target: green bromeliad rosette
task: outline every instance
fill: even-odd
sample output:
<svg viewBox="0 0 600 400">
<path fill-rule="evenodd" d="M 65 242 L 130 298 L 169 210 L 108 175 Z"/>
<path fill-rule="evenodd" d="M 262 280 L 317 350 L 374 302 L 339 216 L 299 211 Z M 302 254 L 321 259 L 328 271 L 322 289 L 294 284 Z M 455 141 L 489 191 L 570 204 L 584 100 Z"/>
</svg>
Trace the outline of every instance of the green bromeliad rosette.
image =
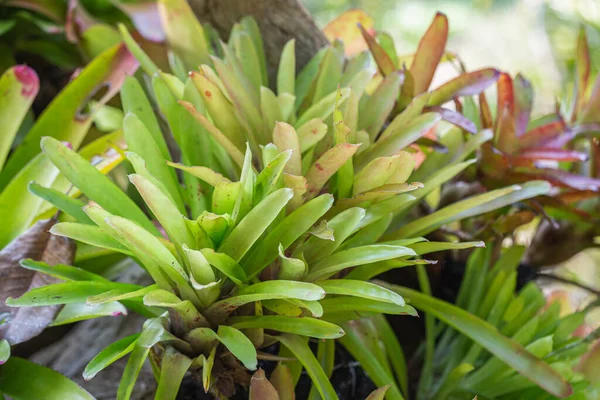
<svg viewBox="0 0 600 400">
<path fill-rule="evenodd" d="M 149 317 L 141 332 L 113 343 L 92 360 L 83 374 L 88 380 L 116 360 L 130 354 L 118 391 L 118 399 L 129 399 L 142 364 L 149 359 L 158 383 L 156 399 L 175 399 L 183 377 L 190 372 L 216 399 L 232 396 L 239 387 L 249 386 L 251 399 L 290 399 L 303 369 L 312 379 L 311 398 L 337 399 L 331 381 L 336 339 L 352 354 L 379 389 L 370 398 L 402 399 L 408 396 L 408 374 L 401 347 L 383 314 L 417 314 L 409 302 L 439 318 L 554 396 L 567 396 L 572 386 L 561 375 L 513 339 L 505 337 L 477 316 L 431 297 L 422 256 L 434 252 L 483 246 L 482 242 L 428 242 L 423 236 L 465 218 L 487 215 L 489 221 L 514 212 L 513 204 L 550 192 L 549 183 L 537 181 L 496 189 L 443 206 L 420 218 L 415 217 L 416 206 L 428 196 L 436 196 L 441 186 L 474 164 L 473 152 L 491 137 L 491 131 L 467 133 L 443 120 L 457 120 L 439 105 L 455 97 L 474 94 L 494 83 L 498 71 L 486 71 L 427 92 L 438 60 L 429 64 L 431 54 L 419 46 L 410 74 L 393 68 L 375 81 L 365 53 L 346 61 L 341 43 L 323 49 L 296 77 L 294 42 L 285 45 L 277 75 L 276 91 L 269 90 L 262 41 L 255 21 L 245 18 L 234 28 L 228 43 L 216 41 L 193 16 L 184 0 L 158 2 L 171 50 L 172 74 L 160 71 L 123 28 L 124 40 L 146 74 L 127 78 L 121 91 L 124 136 L 127 143 L 128 179 L 111 179 L 58 140 L 42 138 L 42 151 L 67 180 L 85 196 L 85 201 L 58 202 L 60 192 L 48 187 L 44 197 L 65 214 L 65 220 L 52 228 L 52 233 L 98 248 L 132 257 L 155 281 L 148 287 L 116 282 L 82 268 L 24 260 L 23 267 L 54 276 L 64 282 L 34 289 L 6 303 L 14 307 L 63 305 L 54 325 L 133 311 Z M 370 280 L 385 271 L 416 265 L 424 294 Z M 456 133 L 449 157 L 429 157 L 415 170 L 414 145 L 430 149 L 438 144 L 422 137 L 431 130 L 443 137 L 448 130 Z M 278 365 L 267 381 L 257 366 L 260 359 L 276 360 Z M 443 28 L 445 17 L 437 16 L 430 30 Z M 136 192 L 131 196 L 121 189 L 130 183 Z M 279 343 L 279 354 L 265 353 Z M 316 355 L 308 343 L 316 340 Z"/>
</svg>

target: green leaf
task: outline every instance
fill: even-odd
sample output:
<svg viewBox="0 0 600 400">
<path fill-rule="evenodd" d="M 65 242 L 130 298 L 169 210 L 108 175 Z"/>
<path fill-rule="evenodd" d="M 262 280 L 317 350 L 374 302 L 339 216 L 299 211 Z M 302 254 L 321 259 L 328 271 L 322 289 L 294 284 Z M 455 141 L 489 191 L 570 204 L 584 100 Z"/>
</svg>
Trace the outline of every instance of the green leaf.
<svg viewBox="0 0 600 400">
<path fill-rule="evenodd" d="M 169 196 L 174 202 L 181 213 L 185 213 L 185 206 L 179 188 L 179 184 L 174 170 L 170 168 L 164 163 L 171 158 L 165 159 L 159 146 L 144 123 L 139 119 L 137 115 L 130 112 L 126 116 L 123 121 L 123 129 L 126 142 L 128 146 L 128 150 L 136 153 L 145 161 L 147 170 L 150 174 L 164 185 L 168 192 L 164 194 Z"/>
<path fill-rule="evenodd" d="M 54 225 L 49 231 L 53 234 L 59 236 L 67 237 L 78 241 L 109 250 L 131 255 L 132 253 L 100 228 L 96 226 L 91 225 L 67 222 L 63 222 Z"/>
<path fill-rule="evenodd" d="M 441 251 L 452 250 L 456 250 L 472 248 L 477 247 L 485 247 L 485 243 L 481 241 L 475 242 L 461 242 L 457 243 L 449 242 L 422 242 L 408 245 L 406 246 L 414 250 L 417 255 L 422 255 Z M 394 244 L 393 242 L 388 244 Z"/>
<path fill-rule="evenodd" d="M 41 146 L 43 151 L 64 175 L 89 198 L 97 203 L 109 212 L 118 215 L 126 216 L 134 220 L 151 232 L 158 234 L 157 230 L 140 208 L 123 192 L 112 182 L 86 160 L 57 140 L 50 137 L 44 137 L 41 142 Z"/>
<path fill-rule="evenodd" d="M 328 377 L 323 370 L 307 343 L 303 341 L 300 337 L 288 334 L 283 334 L 275 338 L 291 351 L 296 358 L 300 361 L 306 370 L 315 386 L 323 399 L 332 400 L 339 399 Z"/>
<path fill-rule="evenodd" d="M 255 347 L 249 339 L 239 330 L 229 326 L 220 325 L 217 332 L 218 336 L 225 347 L 237 358 L 242 362 L 247 369 L 252 370 L 256 370 L 257 366 L 257 355 Z"/>
<path fill-rule="evenodd" d="M 231 326 L 238 329 L 259 328 L 323 339 L 334 339 L 343 336 L 344 332 L 340 327 L 334 324 L 314 318 L 308 317 L 299 318 L 280 315 L 270 315 L 266 316 L 233 317 L 228 320 Z"/>
<path fill-rule="evenodd" d="M 397 100 L 404 77 L 400 71 L 393 71 L 387 75 L 361 108 L 359 122 L 359 129 L 363 129 L 367 131 L 372 141 L 376 138 L 393 108 Z"/>
<path fill-rule="evenodd" d="M 324 259 L 320 262 L 312 267 L 305 279 L 311 281 L 319 279 L 324 279 L 346 268 L 402 257 L 417 255 L 413 250 L 402 246 L 376 245 L 368 245 L 340 251 Z"/>
<path fill-rule="evenodd" d="M 29 361 L 16 357 L 11 357 L 8 361 L 0 367 L 0 389 L 2 393 L 16 400 L 62 399 L 77 400 L 95 400 L 95 398 L 77 384 L 57 372 Z M 32 377 L 36 378 L 32 382 Z"/>
<path fill-rule="evenodd" d="M 40 152 L 40 139 L 44 136 L 51 136 L 58 140 L 70 143 L 74 149 L 78 149 L 92 122 L 92 117 L 80 115 L 80 110 L 94 91 L 105 83 L 109 84 L 109 89 L 97 105 L 102 105 L 118 92 L 125 76 L 130 75 L 137 69 L 137 63 L 121 44 L 107 50 L 90 62 L 77 77 L 68 84 L 53 100 L 46 108 L 33 127 L 26 135 L 23 142 L 14 152 L 0 175 L 0 191 L 4 188 L 22 168 Z M 36 179 L 32 179 L 41 184 L 44 183 Z"/>
<path fill-rule="evenodd" d="M 357 156 L 357 165 L 362 166 L 379 157 L 389 157 L 404 149 L 421 137 L 441 119 L 440 115 L 434 112 L 430 112 L 421 115 L 413 119 L 408 123 L 399 127 L 396 131 L 389 134 L 389 136 L 379 140 L 362 153 Z"/>
<path fill-rule="evenodd" d="M 169 346 L 161 359 L 161 364 L 160 375 L 158 381 L 158 387 L 156 391 L 155 398 L 163 400 L 175 400 L 182 382 L 184 376 L 192 363 L 191 359 L 170 347 Z"/>
<path fill-rule="evenodd" d="M 186 333 L 198 327 L 205 327 L 209 325 L 208 321 L 204 317 L 189 300 L 182 300 L 174 294 L 168 291 L 161 289 L 156 289 L 146 294 L 143 299 L 143 305 L 167 308 L 171 312 L 177 314 L 177 325 L 183 332 L 181 333 Z"/>
<path fill-rule="evenodd" d="M 398 339 L 395 333 L 387 319 L 384 315 L 377 315 L 372 317 L 372 319 L 378 334 L 379 340 L 383 343 L 385 351 L 389 356 L 389 360 L 397 380 L 403 393 L 408 395 L 408 370 L 405 355 Z"/>
<path fill-rule="evenodd" d="M 4 189 L 0 194 L 0 220 L 4 221 L 0 234 L 0 248 L 4 247 L 19 235 L 26 231 L 33 223 L 38 210 L 43 201 L 41 198 L 28 193 L 28 184 L 32 181 L 36 181 L 45 186 L 49 186 L 54 180 L 58 173 L 58 171 L 43 154 L 38 154 L 24 167 Z"/>
<path fill-rule="evenodd" d="M 237 261 L 241 260 L 246 253 L 275 219 L 293 195 L 293 190 L 286 188 L 278 190 L 271 194 L 251 210 L 234 229 L 228 237 L 223 242 L 218 251 L 227 254 Z"/>
<path fill-rule="evenodd" d="M 328 181 L 347 161 L 351 159 L 358 149 L 359 145 L 347 143 L 343 143 L 335 146 L 327 151 L 315 162 L 306 175 L 308 186 L 307 198 L 313 198 L 318 194 Z"/>
<path fill-rule="evenodd" d="M 240 285 L 249 279 L 243 269 L 236 261 L 226 254 L 215 252 L 213 249 L 205 248 L 200 251 L 211 265 L 233 281 L 236 285 Z"/>
<path fill-rule="evenodd" d="M 328 129 L 327 125 L 320 118 L 315 118 L 308 121 L 296 129 L 300 146 L 301 152 L 305 152 L 312 148 L 325 137 Z"/>
<path fill-rule="evenodd" d="M 321 300 L 325 297 L 325 293 L 320 287 L 310 283 L 280 280 L 272 280 L 254 284 L 241 289 L 233 296 L 222 300 L 215 303 L 206 310 L 206 315 L 214 320 L 220 321 L 225 319 L 232 311 L 241 306 L 252 302 L 273 299 Z"/>
<path fill-rule="evenodd" d="M 6 339 L 2 339 L 1 341 L 0 339 L 0 365 L 5 364 L 6 362 L 10 357 L 11 349 L 10 344 Z"/>
<path fill-rule="evenodd" d="M 296 128 L 300 127 L 309 121 L 315 118 L 318 118 L 325 121 L 333 112 L 336 102 L 337 94 L 338 96 L 337 90 L 334 91 L 317 102 L 312 105 L 306 112 L 304 112 L 296 122 L 295 126 Z M 349 96 L 350 92 L 346 87 L 340 90 L 342 95 L 338 101 L 338 105 L 341 106 Z"/>
<path fill-rule="evenodd" d="M 324 194 L 308 202 L 297 209 L 289 215 L 278 225 L 262 240 L 255 246 L 254 250 L 247 259 L 243 260 L 243 264 L 246 268 L 249 277 L 253 277 L 277 257 L 278 243 L 284 251 L 323 216 L 331 207 L 333 203 L 333 196 L 329 194 Z"/>
<path fill-rule="evenodd" d="M 347 335 L 340 339 L 340 342 L 361 365 L 367 374 L 371 377 L 377 386 L 391 385 L 386 394 L 386 398 L 392 400 L 405 400 L 393 379 L 393 378 L 384 365 L 382 365 L 375 354 L 370 351 L 365 351 L 364 338 L 358 331 L 360 325 L 350 322 L 343 325 Z"/>
<path fill-rule="evenodd" d="M 324 311 L 324 318 L 327 319 L 333 316 L 337 313 L 346 312 L 350 312 L 355 313 L 353 319 L 358 319 L 362 317 L 360 312 L 371 313 L 369 312 L 388 314 L 417 316 L 418 315 L 415 309 L 409 305 L 400 306 L 392 303 L 369 299 L 346 296 L 339 297 L 327 298 L 320 301 Z"/>
<path fill-rule="evenodd" d="M 0 171 L 1 171 L 12 145 L 19 128 L 39 90 L 39 80 L 37 75 L 34 70 L 24 65 L 19 65 L 11 68 L 4 72 L 0 78 L 0 118 L 3 122 L 3 132 L 0 136 Z"/>
<path fill-rule="evenodd" d="M 100 294 L 112 290 L 117 289 L 125 293 L 141 289 L 141 286 L 136 285 L 106 281 L 70 281 L 72 282 L 59 283 L 36 288 L 27 292 L 15 299 L 10 297 L 6 299 L 6 304 L 11 307 L 23 307 L 38 306 L 60 304 L 81 303 L 86 301 L 87 297 Z"/>
<path fill-rule="evenodd" d="M 159 15 L 170 47 L 174 52 L 184 63 L 185 67 L 189 70 L 194 70 L 201 64 L 210 64 L 208 44 L 203 27 L 197 19 L 189 4 L 184 0 L 159 0 L 158 5 Z"/>
<path fill-rule="evenodd" d="M 62 264 L 58 264 L 51 266 L 44 262 L 39 261 L 35 261 L 31 259 L 25 259 L 20 261 L 20 265 L 24 268 L 29 270 L 41 272 L 47 275 L 60 279 L 72 281 L 95 281 L 108 282 L 108 280 L 101 276 L 77 267 Z"/>
<path fill-rule="evenodd" d="M 61 310 L 49 326 L 56 326 L 63 325 L 85 320 L 90 319 L 108 316 L 112 316 L 127 315 L 127 310 L 123 305 L 117 302 L 109 302 L 98 305 L 88 305 L 85 303 L 76 303 L 66 304 Z"/>
<path fill-rule="evenodd" d="M 279 63 L 277 77 L 277 92 L 280 96 L 283 93 L 295 94 L 296 59 L 295 54 L 295 40 L 292 39 L 286 43 L 282 50 Z"/>
<path fill-rule="evenodd" d="M 553 395 L 560 397 L 566 397 L 571 394 L 572 388 L 562 377 L 547 364 L 527 351 L 518 343 L 500 334 L 494 326 L 453 305 L 404 287 L 382 283 L 383 285 L 400 294 L 409 302 L 425 312 L 430 313 L 445 323 L 467 336 L 503 361 L 518 372 L 531 380 Z"/>
<path fill-rule="evenodd" d="M 455 221 L 483 214 L 503 207 L 512 205 L 520 201 L 548 193 L 551 188 L 550 184 L 544 181 L 531 181 L 519 186 L 511 186 L 506 188 L 494 190 L 483 194 L 474 196 L 445 207 L 433 213 L 405 225 L 396 231 L 381 238 L 384 240 L 390 240 L 427 234 L 445 224 Z"/>
<path fill-rule="evenodd" d="M 130 291 L 125 292 L 125 291 L 117 289 L 113 289 L 94 296 L 89 296 L 86 301 L 86 304 L 91 305 L 103 304 L 109 302 L 125 300 L 135 298 L 140 298 L 144 296 L 148 293 L 154 290 L 158 289 L 158 285 L 154 284 L 142 288 L 138 290 Z"/>
<path fill-rule="evenodd" d="M 63 192 L 50 188 L 44 187 L 34 182 L 30 182 L 28 187 L 29 192 L 43 199 L 62 211 L 72 216 L 82 223 L 87 224 L 92 224 L 92 222 L 82 209 L 85 204 L 81 201 L 71 197 Z"/>
<path fill-rule="evenodd" d="M 192 248 L 196 246 L 196 241 L 194 237 L 178 207 L 172 202 L 168 195 L 163 192 L 149 180 L 138 174 L 133 174 L 129 176 L 131 182 L 136 188 L 150 209 L 167 233 L 169 237 L 178 248 L 186 245 Z M 180 198 L 182 206 L 183 208 L 183 202 Z"/>
<path fill-rule="evenodd" d="M 447 82 L 431 92 L 428 103 L 429 106 L 441 105 L 452 100 L 454 98 L 462 96 L 471 96 L 476 95 L 482 92 L 499 78 L 499 71 L 493 68 L 487 68 L 468 73 L 464 73 L 453 79 Z"/>
<path fill-rule="evenodd" d="M 396 293 L 373 283 L 363 281 L 347 279 L 332 279 L 330 280 L 320 281 L 316 284 L 324 289 L 327 294 L 340 295 L 345 295 L 392 303 L 397 305 L 404 306 L 405 302 L 403 298 Z"/>
</svg>

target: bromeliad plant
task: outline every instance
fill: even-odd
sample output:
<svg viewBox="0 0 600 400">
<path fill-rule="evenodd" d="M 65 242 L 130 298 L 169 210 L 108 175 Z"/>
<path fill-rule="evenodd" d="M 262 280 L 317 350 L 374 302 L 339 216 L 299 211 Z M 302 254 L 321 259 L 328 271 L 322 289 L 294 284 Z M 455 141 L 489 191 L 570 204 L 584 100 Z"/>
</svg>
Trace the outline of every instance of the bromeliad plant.
<svg viewBox="0 0 600 400">
<path fill-rule="evenodd" d="M 469 258 L 456 304 L 462 310 L 461 317 L 451 318 L 450 306 L 441 301 L 429 299 L 421 293 L 408 289 L 389 287 L 401 294 L 417 308 L 421 302 L 426 313 L 426 342 L 419 352 L 423 362 L 417 393 L 417 399 L 471 398 L 475 395 L 485 399 L 516 399 L 551 398 L 547 393 L 555 382 L 549 379 L 537 386 L 531 379 L 532 366 L 528 366 L 518 373 L 519 367 L 511 360 L 503 360 L 494 353 L 485 351 L 480 340 L 464 334 L 468 316 L 473 314 L 486 321 L 485 329 L 494 330 L 522 345 L 533 354 L 546 362 L 572 385 L 572 398 L 590 399 L 597 398 L 599 387 L 591 384 L 579 371 L 580 358 L 600 336 L 600 329 L 582 336 L 576 332 L 585 323 L 585 319 L 591 310 L 599 305 L 597 301 L 580 310 L 562 317 L 559 302 L 548 304 L 541 290 L 534 282 L 530 282 L 517 293 L 517 268 L 523 256 L 525 247 L 516 246 L 505 249 L 499 257 L 494 257 L 492 244 L 485 248 L 476 249 Z"/>
<path fill-rule="evenodd" d="M 338 398 L 329 380 L 334 366 L 334 339 L 339 338 L 379 387 L 390 385 L 385 397 L 398 400 L 408 394 L 406 369 L 400 345 L 382 314 L 416 314 L 396 291 L 404 291 L 426 312 L 435 301 L 431 296 L 369 282 L 371 278 L 393 269 L 414 265 L 426 276 L 421 254 L 483 245 L 479 242 L 428 242 L 422 237 L 456 221 L 501 209 L 493 217 L 510 214 L 514 203 L 549 192 L 550 186 L 541 180 L 494 190 L 439 208 L 423 218 L 414 218 L 415 205 L 472 164 L 471 154 L 492 135 L 487 130 L 459 139 L 447 154 L 429 158 L 413 173 L 415 161 L 409 148 L 433 128 L 456 138 L 441 117 L 457 122 L 456 114 L 436 107 L 446 99 L 479 91 L 494 82 L 496 71 L 488 71 L 474 81 L 472 75 L 427 94 L 433 72 L 426 44 L 415 54 L 411 75 L 391 69 L 373 83 L 365 54 L 345 62 L 341 42 L 323 49 L 296 77 L 293 41 L 284 48 L 277 76 L 276 93 L 268 88 L 262 41 L 255 21 L 245 18 L 233 30 L 228 43 L 209 41 L 185 1 L 165 0 L 158 3 L 172 52 L 172 75 L 161 71 L 122 27 L 123 38 L 151 81 L 151 95 L 170 130 L 165 135 L 141 84 L 128 77 L 120 94 L 125 113 L 123 128 L 128 148 L 126 155 L 134 171 L 128 178 L 142 198 L 138 204 L 83 158 L 55 139 L 42 138 L 42 151 L 88 201 L 81 212 L 81 202 L 62 203 L 59 208 L 75 220 L 54 225 L 52 233 L 133 257 L 155 281 L 146 287 L 110 281 L 98 274 L 66 265 L 52 267 L 27 259 L 23 266 L 67 281 L 33 290 L 6 303 L 12 306 L 65 305 L 56 321 L 64 323 L 125 312 L 126 307 L 149 317 L 142 332 L 113 343 L 90 363 L 84 375 L 89 378 L 119 358 L 131 352 L 117 398 L 128 399 L 144 359 L 149 358 L 158 381 L 157 399 L 175 398 L 183 376 L 190 370 L 214 396 L 231 396 L 238 386 L 249 385 L 257 399 L 291 395 L 303 367 L 313 380 L 313 397 Z M 477 318 L 447 304 L 448 313 L 466 323 L 455 328 L 556 396 L 567 395 L 571 387 L 561 376 L 514 341 L 499 334 Z M 260 372 L 250 381 L 250 374 L 261 357 L 281 361 L 267 383 Z M 172 136 L 181 156 L 173 158 L 166 143 Z M 309 337 L 319 339 L 316 357 L 307 343 Z M 444 16 L 437 16 L 431 29 L 447 26 Z M 265 353 L 275 343 L 282 344 L 279 356 Z M 360 332 L 370 323 L 369 340 Z M 423 147 L 432 146 L 431 141 L 421 140 Z"/>
</svg>

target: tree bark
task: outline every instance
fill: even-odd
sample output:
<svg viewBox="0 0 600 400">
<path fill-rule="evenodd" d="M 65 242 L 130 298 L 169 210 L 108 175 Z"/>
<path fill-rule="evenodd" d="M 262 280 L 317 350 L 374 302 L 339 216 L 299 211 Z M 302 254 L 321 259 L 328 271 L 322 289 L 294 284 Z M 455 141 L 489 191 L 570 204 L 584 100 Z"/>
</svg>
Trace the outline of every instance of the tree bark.
<svg viewBox="0 0 600 400">
<path fill-rule="evenodd" d="M 281 52 L 285 44 L 291 39 L 295 39 L 296 61 L 297 70 L 305 66 L 315 53 L 321 48 L 327 45 L 328 41 L 299 0 L 188 0 L 192 9 L 201 22 L 210 24 L 216 29 L 223 39 L 227 39 L 234 24 L 246 15 L 254 17 L 260 28 L 264 43 L 270 82 L 274 83 Z"/>
</svg>

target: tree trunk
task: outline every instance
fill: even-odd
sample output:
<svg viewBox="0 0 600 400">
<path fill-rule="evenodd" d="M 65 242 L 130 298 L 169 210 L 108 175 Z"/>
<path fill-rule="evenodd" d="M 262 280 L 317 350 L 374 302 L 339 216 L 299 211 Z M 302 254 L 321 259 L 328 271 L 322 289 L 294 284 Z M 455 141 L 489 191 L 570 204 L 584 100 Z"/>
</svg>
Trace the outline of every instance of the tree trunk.
<svg viewBox="0 0 600 400">
<path fill-rule="evenodd" d="M 270 83 L 274 84 L 281 51 L 285 44 L 291 39 L 295 39 L 296 61 L 296 69 L 301 69 L 321 47 L 327 45 L 328 41 L 299 0 L 189 0 L 189 4 L 200 21 L 209 23 L 216 29 L 223 39 L 227 39 L 234 24 L 245 16 L 253 16 L 259 25 L 263 38 Z"/>
</svg>

